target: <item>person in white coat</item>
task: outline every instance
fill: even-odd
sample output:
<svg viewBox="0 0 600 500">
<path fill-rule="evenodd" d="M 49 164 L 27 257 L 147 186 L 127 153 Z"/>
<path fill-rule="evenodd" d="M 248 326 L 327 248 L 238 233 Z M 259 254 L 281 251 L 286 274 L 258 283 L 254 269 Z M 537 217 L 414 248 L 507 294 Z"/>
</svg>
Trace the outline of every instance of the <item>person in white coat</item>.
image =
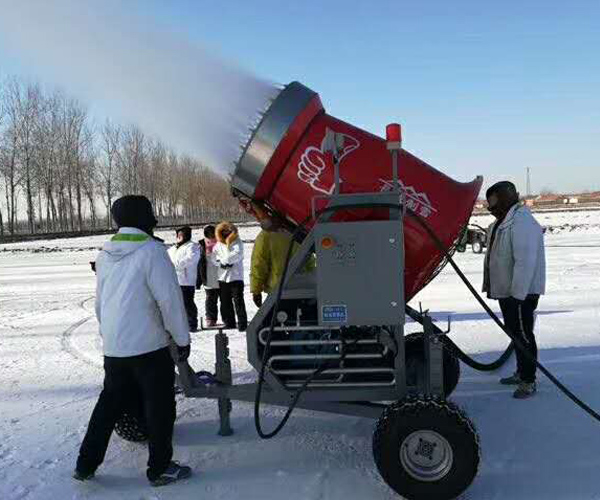
<svg viewBox="0 0 600 500">
<path fill-rule="evenodd" d="M 517 371 L 512 376 L 501 379 L 501 383 L 507 385 L 519 385 L 513 395 L 518 399 L 528 398 L 536 393 L 537 346 L 534 333 L 535 315 L 540 296 L 545 293 L 546 268 L 543 229 L 526 206 L 519 204 L 519 195 L 513 183 L 503 180 L 489 188 L 486 194 L 489 210 L 496 219 L 488 231 L 488 243 L 484 266 L 484 280 L 483 291 L 487 293 L 489 298 L 498 300 L 507 327 L 520 340 L 526 352 L 516 349 Z"/>
<path fill-rule="evenodd" d="M 189 328 L 191 332 L 198 332 L 198 311 L 195 301 L 195 293 L 198 269 L 198 265 L 201 255 L 199 245 L 192 241 L 192 229 L 187 225 L 176 230 L 176 244 L 170 248 L 168 252 L 176 271 L 178 280 L 180 286 L 187 315 Z"/>
<path fill-rule="evenodd" d="M 153 486 L 160 486 L 190 476 L 191 469 L 173 461 L 172 435 L 176 414 L 174 384 L 175 369 L 169 346 L 172 341 L 176 344 L 179 360 L 186 360 L 190 352 L 190 339 L 185 311 L 175 271 L 163 243 L 151 236 L 156 222 L 150 201 L 143 196 L 129 195 L 116 200 L 110 210 L 119 230 L 105 245 L 95 261 L 97 283 L 95 309 L 103 344 L 105 377 L 103 389 L 93 411 L 86 434 L 80 449 L 73 478 L 82 481 L 91 479 L 104 459 L 110 438 L 117 421 L 128 408 L 132 395 L 140 395 L 147 425 L 149 455 L 147 477 Z"/>
<path fill-rule="evenodd" d="M 226 328 L 236 328 L 240 331 L 245 331 L 247 327 L 247 316 L 244 298 L 244 248 L 236 226 L 228 222 L 222 222 L 217 226 L 216 231 L 217 242 L 210 257 L 213 263 L 218 266 L 221 306 L 221 315 Z"/>
</svg>

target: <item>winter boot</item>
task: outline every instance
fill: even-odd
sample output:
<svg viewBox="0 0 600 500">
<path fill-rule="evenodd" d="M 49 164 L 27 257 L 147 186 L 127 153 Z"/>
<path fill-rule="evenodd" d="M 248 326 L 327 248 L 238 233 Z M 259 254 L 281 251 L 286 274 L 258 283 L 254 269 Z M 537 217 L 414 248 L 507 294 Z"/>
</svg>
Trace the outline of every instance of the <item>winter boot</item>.
<svg viewBox="0 0 600 500">
<path fill-rule="evenodd" d="M 175 482 L 179 480 L 185 479 L 191 476 L 191 469 L 189 466 L 181 465 L 178 462 L 172 461 L 164 472 L 156 478 L 150 481 L 151 486 L 156 487 L 167 485 L 171 483 Z"/>
<path fill-rule="evenodd" d="M 500 384 L 505 385 L 519 385 L 522 381 L 519 374 L 516 371 L 513 375 L 500 379 Z"/>
<path fill-rule="evenodd" d="M 513 395 L 514 398 L 519 399 L 526 399 L 533 396 L 536 392 L 537 388 L 535 382 L 530 383 L 526 382 L 521 382 L 516 390 Z"/>
</svg>

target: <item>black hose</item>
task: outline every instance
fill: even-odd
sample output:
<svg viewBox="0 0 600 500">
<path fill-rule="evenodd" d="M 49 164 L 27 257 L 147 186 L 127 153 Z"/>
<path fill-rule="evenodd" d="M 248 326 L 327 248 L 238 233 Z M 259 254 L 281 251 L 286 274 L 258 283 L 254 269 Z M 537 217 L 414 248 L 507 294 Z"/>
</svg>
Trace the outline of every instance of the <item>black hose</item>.
<svg viewBox="0 0 600 500">
<path fill-rule="evenodd" d="M 508 361 L 514 350 L 514 345 L 511 340 L 509 345 L 500 357 L 491 363 L 483 363 L 474 359 L 462 351 L 454 342 L 450 337 L 446 336 L 442 330 L 437 325 L 432 324 L 436 334 L 439 334 L 445 349 L 447 349 L 450 354 L 477 371 L 488 372 L 494 371 L 500 368 Z M 412 319 L 422 324 L 422 314 L 415 310 L 409 306 L 406 306 L 406 312 Z"/>
<path fill-rule="evenodd" d="M 277 435 L 283 428 L 286 424 L 296 406 L 300 396 L 310 381 L 315 375 L 308 377 L 301 387 L 297 389 L 283 418 L 273 431 L 267 433 L 263 431 L 260 420 L 260 406 L 265 372 L 273 333 L 275 326 L 277 312 L 281 299 L 292 253 L 295 238 L 303 228 L 304 224 L 310 219 L 310 215 L 299 225 L 292 236 L 287 250 L 285 263 L 272 312 L 268 335 L 265 342 L 256 391 L 254 409 L 254 417 L 255 427 L 259 436 L 263 439 L 269 439 Z"/>
<path fill-rule="evenodd" d="M 491 363 L 485 363 L 479 362 L 462 351 L 454 342 L 451 338 L 444 336 L 442 340 L 444 347 L 448 349 L 450 353 L 468 366 L 478 371 L 489 372 L 497 370 L 503 366 L 508 360 L 514 351 L 514 345 L 512 341 L 500 357 Z"/>
</svg>

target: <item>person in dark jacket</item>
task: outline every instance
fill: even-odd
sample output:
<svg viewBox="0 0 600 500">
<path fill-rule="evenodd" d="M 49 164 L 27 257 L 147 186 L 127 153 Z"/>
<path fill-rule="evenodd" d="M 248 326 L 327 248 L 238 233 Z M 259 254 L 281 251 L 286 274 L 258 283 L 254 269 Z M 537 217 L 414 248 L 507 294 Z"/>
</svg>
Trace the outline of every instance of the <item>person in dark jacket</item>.
<svg viewBox="0 0 600 500">
<path fill-rule="evenodd" d="M 537 347 L 534 332 L 535 314 L 540 296 L 545 293 L 545 256 L 543 230 L 533 216 L 528 208 L 519 204 L 519 195 L 513 183 L 506 181 L 494 184 L 486 193 L 489 211 L 497 219 L 488 230 L 488 239 L 487 252 L 484 263 L 484 280 L 483 291 L 487 293 L 489 298 L 498 300 L 507 328 L 517 337 L 524 348 L 516 350 L 517 370 L 515 374 L 500 381 L 503 385 L 518 385 L 513 397 L 520 399 L 531 397 L 536 391 L 536 371 Z"/>
<path fill-rule="evenodd" d="M 200 250 L 201 254 L 198 266 L 198 278 L 196 288 L 199 289 L 204 285 L 205 293 L 205 314 L 207 327 L 213 327 L 217 324 L 218 318 L 218 306 L 220 294 L 218 274 L 219 276 L 219 268 L 212 262 L 210 258 L 217 242 L 216 235 L 216 229 L 214 225 L 209 225 L 204 228 L 204 239 L 199 241 Z"/>
</svg>

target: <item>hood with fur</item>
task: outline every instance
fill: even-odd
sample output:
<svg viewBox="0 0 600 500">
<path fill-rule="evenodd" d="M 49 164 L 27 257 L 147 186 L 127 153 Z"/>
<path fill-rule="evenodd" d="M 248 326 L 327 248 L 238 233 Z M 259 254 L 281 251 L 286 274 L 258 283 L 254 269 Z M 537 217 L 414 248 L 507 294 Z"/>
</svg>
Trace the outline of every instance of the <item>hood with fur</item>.
<svg viewBox="0 0 600 500">
<path fill-rule="evenodd" d="M 231 246 L 232 243 L 238 239 L 238 231 L 237 227 L 233 224 L 229 222 L 222 222 L 217 226 L 216 231 L 216 238 L 218 242 Z M 226 238 L 224 235 L 225 231 L 230 233 Z"/>
</svg>

